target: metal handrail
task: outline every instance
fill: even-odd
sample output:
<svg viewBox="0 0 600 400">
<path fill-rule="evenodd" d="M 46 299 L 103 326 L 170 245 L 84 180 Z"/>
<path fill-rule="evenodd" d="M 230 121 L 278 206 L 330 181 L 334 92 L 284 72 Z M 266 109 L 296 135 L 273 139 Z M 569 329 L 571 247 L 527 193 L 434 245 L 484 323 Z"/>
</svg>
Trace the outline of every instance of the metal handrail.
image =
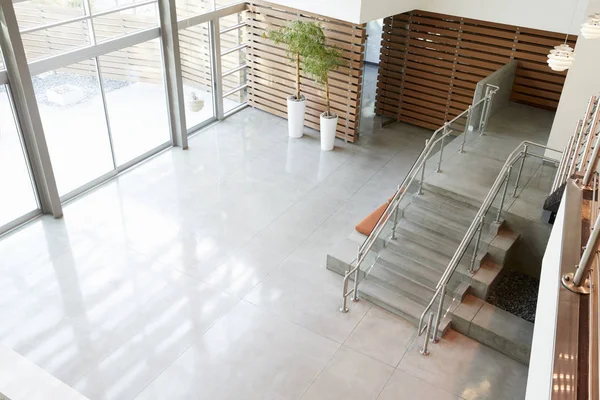
<svg viewBox="0 0 600 400">
<path fill-rule="evenodd" d="M 440 301 L 437 314 L 435 320 L 435 325 L 432 330 L 432 341 L 437 340 L 437 330 L 439 326 L 443 301 L 443 294 L 450 278 L 455 271 L 469 244 L 478 230 L 484 217 L 489 210 L 495 198 L 503 186 L 504 192 L 496 220 L 498 221 L 502 211 L 502 207 L 511 170 L 514 164 L 520 159 L 529 156 L 540 158 L 543 160 L 559 164 L 559 160 L 541 155 L 526 152 L 529 147 L 536 147 L 561 153 L 561 151 L 534 142 L 526 141 L 522 141 L 510 154 L 507 159 L 473 220 L 439 281 L 436 286 L 436 291 L 422 313 L 419 319 L 418 334 L 421 335 L 428 327 L 423 325 L 424 317 L 434 304 L 438 297 L 440 297 Z M 523 163 L 521 163 L 520 170 L 523 166 Z"/>
<path fill-rule="evenodd" d="M 426 142 L 425 146 L 403 181 L 399 186 L 374 228 L 358 249 L 355 266 L 345 273 L 343 280 L 343 303 L 340 311 L 347 312 L 347 297 L 353 295 L 352 301 L 358 301 L 358 277 L 361 265 L 392 215 L 394 212 L 396 222 L 398 209 L 408 189 L 413 182 L 419 170 L 422 169 L 422 174 L 419 191 L 421 191 L 423 184 L 423 176 L 427 159 L 436 145 L 441 141 L 443 149 L 443 140 L 453 132 L 447 128 L 453 123 L 467 114 L 470 120 L 472 110 L 480 104 L 484 103 L 480 125 L 480 134 L 484 134 L 481 130 L 485 128 L 489 114 L 493 97 L 500 88 L 491 84 L 486 87 L 486 95 L 478 101 L 436 130 Z M 354 273 L 354 287 L 348 292 L 348 283 L 350 278 Z M 464 148 L 466 137 L 466 130 L 469 129 L 468 124 L 465 129 L 465 137 L 460 149 Z M 437 136 L 442 132 L 441 136 Z"/>
</svg>

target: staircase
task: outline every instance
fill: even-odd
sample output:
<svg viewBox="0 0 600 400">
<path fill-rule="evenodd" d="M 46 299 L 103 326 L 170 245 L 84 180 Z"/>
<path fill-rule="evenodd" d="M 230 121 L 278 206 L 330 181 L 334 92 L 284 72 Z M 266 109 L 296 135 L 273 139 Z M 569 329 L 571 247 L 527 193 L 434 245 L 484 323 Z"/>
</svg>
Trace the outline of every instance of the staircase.
<svg viewBox="0 0 600 400">
<path fill-rule="evenodd" d="M 364 277 L 359 288 L 360 297 L 416 324 L 423 310 L 432 298 L 438 282 L 462 239 L 477 213 L 478 209 L 454 194 L 450 197 L 430 185 L 421 195 L 414 193 L 409 204 L 403 208 L 396 229 L 396 238 L 391 240 L 391 223 L 377 241 L 368 257 L 360 277 Z M 505 261 L 519 236 L 501 223 L 496 223 L 490 215 L 483 228 L 479 250 L 475 257 L 474 269 L 478 271 L 471 275 L 469 269 L 475 244 L 471 243 L 449 283 L 443 307 L 451 312 L 462 302 L 468 292 L 484 300 L 501 271 Z M 350 237 L 342 242 L 328 255 L 327 268 L 343 275 L 356 256 L 356 248 L 366 237 L 354 231 Z M 451 314 L 440 323 L 439 332 L 444 333 L 450 325 Z"/>
</svg>

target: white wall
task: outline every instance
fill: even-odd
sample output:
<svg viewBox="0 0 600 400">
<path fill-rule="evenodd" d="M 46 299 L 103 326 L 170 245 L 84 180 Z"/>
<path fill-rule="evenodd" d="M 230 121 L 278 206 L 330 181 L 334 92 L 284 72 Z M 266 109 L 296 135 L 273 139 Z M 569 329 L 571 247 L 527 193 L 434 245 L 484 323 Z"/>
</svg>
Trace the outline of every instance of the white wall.
<svg viewBox="0 0 600 400">
<path fill-rule="evenodd" d="M 269 2 L 294 8 L 340 20 L 356 23 L 358 24 L 360 20 L 361 0 L 329 0 L 325 1 L 321 0 L 272 0 Z"/>
<path fill-rule="evenodd" d="M 600 94 L 600 68 L 598 64 L 600 57 L 600 39 L 590 40 L 579 37 L 576 45 L 575 60 L 568 72 L 548 142 L 548 146 L 562 150 L 566 146 L 569 136 L 573 134 L 577 121 L 583 117 L 590 96 Z M 600 0 L 590 0 L 588 14 L 600 11 Z"/>
<path fill-rule="evenodd" d="M 423 9 L 429 11 L 500 23 L 549 31 L 577 33 L 580 25 L 584 18 L 588 0 L 506 0 L 500 1 L 486 0 L 427 0 Z M 377 2 L 386 0 L 375 0 Z"/>
<path fill-rule="evenodd" d="M 273 3 L 295 8 L 333 18 L 355 23 L 366 23 L 377 19 L 417 9 L 489 21 L 545 30 L 576 33 L 585 15 L 585 10 L 589 0 L 486 0 L 342 0 L 272 0 Z M 577 3 L 577 10 L 573 19 L 573 23 L 569 23 Z"/>
<path fill-rule="evenodd" d="M 362 0 L 361 5 L 360 18 L 360 22 L 364 23 L 375 20 L 417 9 L 425 9 L 431 0 Z"/>
</svg>

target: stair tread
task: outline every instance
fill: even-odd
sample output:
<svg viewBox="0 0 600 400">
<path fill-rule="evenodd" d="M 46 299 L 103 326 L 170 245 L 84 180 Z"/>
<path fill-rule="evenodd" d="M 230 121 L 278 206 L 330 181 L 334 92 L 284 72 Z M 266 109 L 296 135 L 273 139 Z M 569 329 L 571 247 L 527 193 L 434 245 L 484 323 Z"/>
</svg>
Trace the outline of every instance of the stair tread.
<svg viewBox="0 0 600 400">
<path fill-rule="evenodd" d="M 443 271 L 434 269 L 410 258 L 397 253 L 394 251 L 387 249 L 380 250 L 378 263 L 390 268 L 390 267 L 404 270 L 407 273 L 411 273 L 419 277 L 418 283 L 428 287 L 435 287 L 441 276 Z"/>
<path fill-rule="evenodd" d="M 416 263 L 429 268 L 440 273 L 445 270 L 452 258 L 452 255 L 444 254 L 440 253 L 435 249 L 430 248 L 411 238 L 406 238 L 406 240 L 390 240 L 386 249 L 383 249 L 392 253 L 398 257 L 409 259 Z M 470 263 L 472 253 L 468 252 L 460 259 L 459 266 L 467 267 Z M 487 252 L 482 248 L 478 253 L 478 260 L 482 260 Z M 380 257 L 384 254 L 388 255 L 382 250 L 380 253 Z"/>
<path fill-rule="evenodd" d="M 374 281 L 366 280 L 360 284 L 360 295 L 377 300 L 376 304 L 387 305 L 399 311 L 403 314 L 410 318 L 413 322 L 418 321 L 423 310 L 424 306 L 415 302 L 380 284 Z"/>
<path fill-rule="evenodd" d="M 392 270 L 381 264 L 377 263 L 368 275 L 367 279 L 374 279 L 379 283 L 393 290 L 400 291 L 403 295 L 420 304 L 427 302 L 430 300 L 434 293 L 433 289 L 423 285 L 398 271 Z"/>
<path fill-rule="evenodd" d="M 436 213 L 444 215 L 463 223 L 469 224 L 473 220 L 479 209 L 470 204 L 464 203 L 446 196 L 424 189 L 422 195 L 413 195 L 413 202 L 422 206 Z"/>
<path fill-rule="evenodd" d="M 404 217 L 420 225 L 443 234 L 451 238 L 461 239 L 468 230 L 469 224 L 464 224 L 456 221 L 442 214 L 434 213 L 427 209 L 416 203 L 411 203 L 404 211 Z"/>
<path fill-rule="evenodd" d="M 386 287 L 372 280 L 366 280 L 361 283 L 360 290 L 360 296 L 373 303 L 403 318 L 416 325 L 417 325 L 425 306 L 417 303 Z M 451 322 L 450 318 L 443 318 L 440 323 L 438 331 L 443 334 L 449 327 Z"/>
<path fill-rule="evenodd" d="M 366 279 L 371 279 L 391 290 L 399 292 L 402 296 L 407 298 L 424 306 L 427 305 L 435 293 L 435 286 L 428 287 L 419 283 L 408 276 L 402 274 L 402 271 L 394 270 L 380 264 L 376 264 Z M 457 296 L 462 298 L 467 288 L 462 282 L 459 284 L 449 285 L 446 297 L 446 301 L 450 301 Z"/>
<path fill-rule="evenodd" d="M 463 238 L 464 237 L 449 237 L 419 224 L 413 221 L 406 219 L 401 219 L 398 223 L 396 231 L 396 235 L 411 240 L 416 241 L 420 244 L 446 256 L 452 256 L 455 252 Z M 481 238 L 481 242 L 486 244 L 492 241 L 494 237 L 488 234 L 482 234 Z M 474 247 L 474 241 L 469 245 Z"/>
</svg>

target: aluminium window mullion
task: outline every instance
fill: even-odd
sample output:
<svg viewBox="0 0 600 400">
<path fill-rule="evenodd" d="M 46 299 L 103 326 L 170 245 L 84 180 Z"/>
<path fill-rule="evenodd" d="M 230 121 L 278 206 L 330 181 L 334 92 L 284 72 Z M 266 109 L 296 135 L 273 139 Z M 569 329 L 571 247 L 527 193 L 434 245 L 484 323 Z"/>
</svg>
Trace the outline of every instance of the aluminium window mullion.
<svg viewBox="0 0 600 400">
<path fill-rule="evenodd" d="M 211 64 L 211 71 L 213 86 L 213 98 L 215 106 L 215 115 L 218 120 L 222 120 L 224 117 L 222 68 L 220 45 L 220 33 L 219 26 L 220 24 L 218 16 L 209 22 L 209 35 Z"/>
</svg>

